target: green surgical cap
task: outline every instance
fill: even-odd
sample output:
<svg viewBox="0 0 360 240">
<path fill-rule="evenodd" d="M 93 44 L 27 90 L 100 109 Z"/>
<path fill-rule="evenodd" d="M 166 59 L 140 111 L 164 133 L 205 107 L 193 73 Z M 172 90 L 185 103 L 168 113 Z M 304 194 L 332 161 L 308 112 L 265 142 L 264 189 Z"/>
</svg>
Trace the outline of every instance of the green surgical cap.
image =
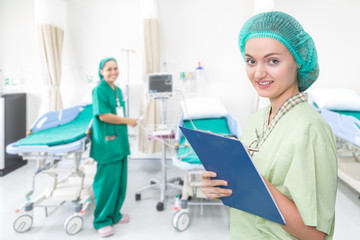
<svg viewBox="0 0 360 240">
<path fill-rule="evenodd" d="M 245 59 L 245 44 L 248 39 L 255 38 L 272 38 L 280 42 L 285 45 L 294 57 L 299 66 L 298 75 L 298 84 L 300 92 L 302 92 L 309 88 L 316 80 L 319 75 L 319 69 L 317 53 L 314 43 L 310 35 L 306 33 L 298 21 L 289 15 L 282 12 L 273 11 L 275 12 L 266 12 L 255 15 L 248 20 L 241 29 L 239 36 L 239 45 L 241 53 Z"/>
<path fill-rule="evenodd" d="M 101 60 L 99 67 L 99 72 L 98 70 L 99 77 L 101 81 L 103 80 L 103 76 L 101 75 L 100 71 L 103 67 L 106 62 L 111 61 L 115 61 L 117 63 L 116 59 L 112 57 L 108 57 L 110 58 L 105 58 Z"/>
</svg>

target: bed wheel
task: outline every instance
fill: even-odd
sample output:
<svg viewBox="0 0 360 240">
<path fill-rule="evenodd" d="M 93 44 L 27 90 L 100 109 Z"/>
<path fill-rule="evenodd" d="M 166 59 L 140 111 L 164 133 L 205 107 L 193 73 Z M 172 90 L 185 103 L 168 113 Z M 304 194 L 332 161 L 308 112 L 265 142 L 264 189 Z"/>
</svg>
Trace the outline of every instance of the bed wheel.
<svg viewBox="0 0 360 240">
<path fill-rule="evenodd" d="M 141 200 L 141 194 L 140 193 L 136 193 L 135 196 L 136 201 L 137 201 Z"/>
<path fill-rule="evenodd" d="M 79 216 L 75 215 L 77 216 L 72 216 L 68 218 L 65 222 L 64 227 L 65 230 L 68 235 L 73 235 L 79 232 L 81 229 L 83 225 L 83 218 Z"/>
<path fill-rule="evenodd" d="M 164 209 L 164 203 L 162 202 L 158 202 L 156 208 L 158 211 L 163 211 Z"/>
<path fill-rule="evenodd" d="M 152 180 L 150 182 L 151 186 L 152 185 L 156 184 L 156 181 Z"/>
<path fill-rule="evenodd" d="M 190 224 L 190 216 L 188 212 L 180 210 L 176 212 L 175 213 L 173 217 L 173 226 L 176 230 L 181 232 L 187 229 Z"/>
<path fill-rule="evenodd" d="M 187 209 L 188 207 L 188 201 L 183 199 L 180 201 L 181 210 L 182 209 Z"/>
<path fill-rule="evenodd" d="M 28 215 L 29 214 L 25 214 L 20 216 L 14 221 L 13 227 L 16 232 L 21 233 L 28 231 L 32 226 L 33 222 L 33 220 L 32 216 Z"/>
</svg>

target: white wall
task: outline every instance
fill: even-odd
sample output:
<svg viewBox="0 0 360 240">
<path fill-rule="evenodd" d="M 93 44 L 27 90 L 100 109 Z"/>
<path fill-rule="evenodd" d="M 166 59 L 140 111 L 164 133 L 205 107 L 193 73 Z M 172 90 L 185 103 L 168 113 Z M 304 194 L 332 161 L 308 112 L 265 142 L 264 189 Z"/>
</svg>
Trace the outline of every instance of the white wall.
<svg viewBox="0 0 360 240">
<path fill-rule="evenodd" d="M 300 1 L 290 0 L 274 0 L 276 10 L 284 11 L 295 17 L 303 26 L 305 30 L 311 35 L 315 42 L 319 57 L 320 75 L 318 80 L 314 83 L 313 87 L 331 88 L 344 87 L 351 88 L 357 91 L 360 90 L 359 62 L 358 57 L 360 53 L 360 33 L 358 25 L 360 22 L 360 1 L 356 0 L 304 0 Z"/>
<path fill-rule="evenodd" d="M 249 116 L 254 111 L 255 93 L 245 75 L 244 64 L 237 43 L 238 34 L 245 20 L 253 14 L 253 1 L 241 0 L 159 0 L 159 11 L 161 38 L 162 62 L 167 62 L 167 70 L 176 73 L 194 69 L 200 60 L 206 71 L 206 95 L 215 95 L 220 97 L 230 112 L 239 120 L 242 128 Z M 63 54 L 63 75 L 61 88 L 65 107 L 78 104 L 85 95 L 90 92 L 95 83 L 88 83 L 88 76 L 97 82 L 97 70 L 100 59 L 112 55 L 119 60 L 122 68 L 125 59 L 121 49 L 134 49 L 138 52 L 131 57 L 130 103 L 133 116 L 137 114 L 141 97 L 141 48 L 142 42 L 140 6 L 140 0 L 70 0 L 67 7 L 68 11 Z M 275 10 L 285 11 L 297 18 L 314 39 L 318 50 L 321 71 L 319 79 L 313 87 L 345 87 L 360 90 L 360 80 L 357 73 L 360 48 L 359 40 L 360 34 L 356 27 L 360 20 L 360 2 L 356 0 L 319 0 L 315 1 L 275 0 Z M 9 76 L 24 84 L 10 87 L 11 91 L 26 91 L 28 95 L 28 126 L 36 120 L 39 110 L 43 85 L 40 79 L 37 48 L 35 38 L 34 15 L 34 0 L 0 0 L 0 70 L 0 91 L 3 91 L 3 81 L 5 76 Z M 120 83 L 124 84 L 127 78 L 125 69 L 121 69 Z"/>
</svg>

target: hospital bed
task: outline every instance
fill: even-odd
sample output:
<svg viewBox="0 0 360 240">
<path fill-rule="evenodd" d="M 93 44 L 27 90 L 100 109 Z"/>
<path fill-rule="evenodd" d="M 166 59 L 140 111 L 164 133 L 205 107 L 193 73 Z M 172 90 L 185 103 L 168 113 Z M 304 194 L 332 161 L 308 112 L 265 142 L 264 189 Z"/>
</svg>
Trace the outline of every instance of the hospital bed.
<svg viewBox="0 0 360 240">
<path fill-rule="evenodd" d="M 15 231 L 21 233 L 28 231 L 32 227 L 33 221 L 33 212 L 35 207 L 44 208 L 46 217 L 50 216 L 57 209 L 62 206 L 70 206 L 74 208 L 75 213 L 68 217 L 65 222 L 64 227 L 67 234 L 71 235 L 75 234 L 81 230 L 83 224 L 83 220 L 82 216 L 89 205 L 93 200 L 92 182 L 96 171 L 96 165 L 93 160 L 82 161 L 82 154 L 86 151 L 90 133 L 92 120 L 92 105 L 79 105 L 74 107 L 58 111 L 48 112 L 38 119 L 34 124 L 26 137 L 14 143 L 8 145 L 6 149 L 9 154 L 18 154 L 25 160 L 36 162 L 36 168 L 32 180 L 32 190 L 25 195 L 26 201 L 15 211 L 18 216 L 14 222 L 13 226 Z M 40 194 L 37 196 L 32 196 L 35 190 L 35 181 L 38 174 L 45 174 L 53 178 L 52 184 Z M 69 168 L 62 167 L 60 162 L 64 159 L 70 159 L 72 156 L 73 161 L 73 165 Z"/>
<path fill-rule="evenodd" d="M 201 188 L 201 175 L 204 170 L 204 168 L 199 159 L 179 129 L 176 134 L 177 150 L 172 159 L 174 165 L 184 170 L 185 173 L 182 192 L 180 196 L 176 196 L 174 208 L 175 212 L 173 216 L 172 223 L 174 228 L 179 231 L 185 231 L 190 224 L 190 216 L 189 205 L 196 205 L 200 206 L 200 213 L 202 214 L 204 205 L 223 205 L 221 201 L 207 199 Z M 219 134 L 225 136 L 238 138 L 240 135 L 240 129 L 237 122 L 227 111 L 218 99 L 189 99 L 186 107 L 182 108 L 190 114 L 183 113 L 180 118 L 178 125 L 189 128 L 194 129 L 194 128 Z"/>
<path fill-rule="evenodd" d="M 330 126 L 336 139 L 338 155 L 338 177 L 344 181 L 352 187 L 360 194 L 360 98 L 352 89 L 315 89 L 309 92 L 309 100 Z"/>
</svg>

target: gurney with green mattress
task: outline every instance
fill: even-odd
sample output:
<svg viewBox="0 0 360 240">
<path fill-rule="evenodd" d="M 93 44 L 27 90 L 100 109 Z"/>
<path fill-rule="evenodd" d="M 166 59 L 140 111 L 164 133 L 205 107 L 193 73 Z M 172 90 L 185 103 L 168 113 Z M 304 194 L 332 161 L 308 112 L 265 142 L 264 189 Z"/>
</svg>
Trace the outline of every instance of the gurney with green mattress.
<svg viewBox="0 0 360 240">
<path fill-rule="evenodd" d="M 342 142 L 343 143 L 347 142 L 357 148 L 360 148 L 360 97 L 354 90 L 345 88 L 325 89 L 318 88 L 320 89 L 314 89 L 309 92 L 309 101 L 324 118 L 328 123 L 337 139 L 338 143 Z"/>
<path fill-rule="evenodd" d="M 56 209 L 62 206 L 71 206 L 76 212 L 66 219 L 64 226 L 66 233 L 70 235 L 74 235 L 81 230 L 83 223 L 82 217 L 91 202 L 93 202 L 93 194 L 92 185 L 96 170 L 96 163 L 91 159 L 82 159 L 82 154 L 87 150 L 87 145 L 90 141 L 90 134 L 92 122 L 92 105 L 79 105 L 74 107 L 69 108 L 58 111 L 52 111 L 47 113 L 42 116 L 35 122 L 25 138 L 21 139 L 14 143 L 8 145 L 6 149 L 8 154 L 18 154 L 25 160 L 36 161 L 36 169 L 34 173 L 31 191 L 25 194 L 25 202 L 20 205 L 15 211 L 18 216 L 14 222 L 13 227 L 16 232 L 22 233 L 28 231 L 32 226 L 34 208 L 39 207 L 45 208 L 46 217 L 50 216 Z M 35 191 L 35 177 L 40 173 L 45 174 L 53 178 L 53 181 L 47 189 L 37 196 L 32 196 Z M 74 164 L 71 168 L 61 166 L 61 160 L 72 160 Z M 68 201 L 70 204 L 63 204 Z"/>
<path fill-rule="evenodd" d="M 341 88 L 327 89 L 320 89 L 314 89 L 309 92 L 309 96 L 310 102 L 331 127 L 335 137 L 337 146 L 338 162 L 338 177 L 358 192 L 360 194 L 360 95 L 352 89 Z"/>
</svg>

